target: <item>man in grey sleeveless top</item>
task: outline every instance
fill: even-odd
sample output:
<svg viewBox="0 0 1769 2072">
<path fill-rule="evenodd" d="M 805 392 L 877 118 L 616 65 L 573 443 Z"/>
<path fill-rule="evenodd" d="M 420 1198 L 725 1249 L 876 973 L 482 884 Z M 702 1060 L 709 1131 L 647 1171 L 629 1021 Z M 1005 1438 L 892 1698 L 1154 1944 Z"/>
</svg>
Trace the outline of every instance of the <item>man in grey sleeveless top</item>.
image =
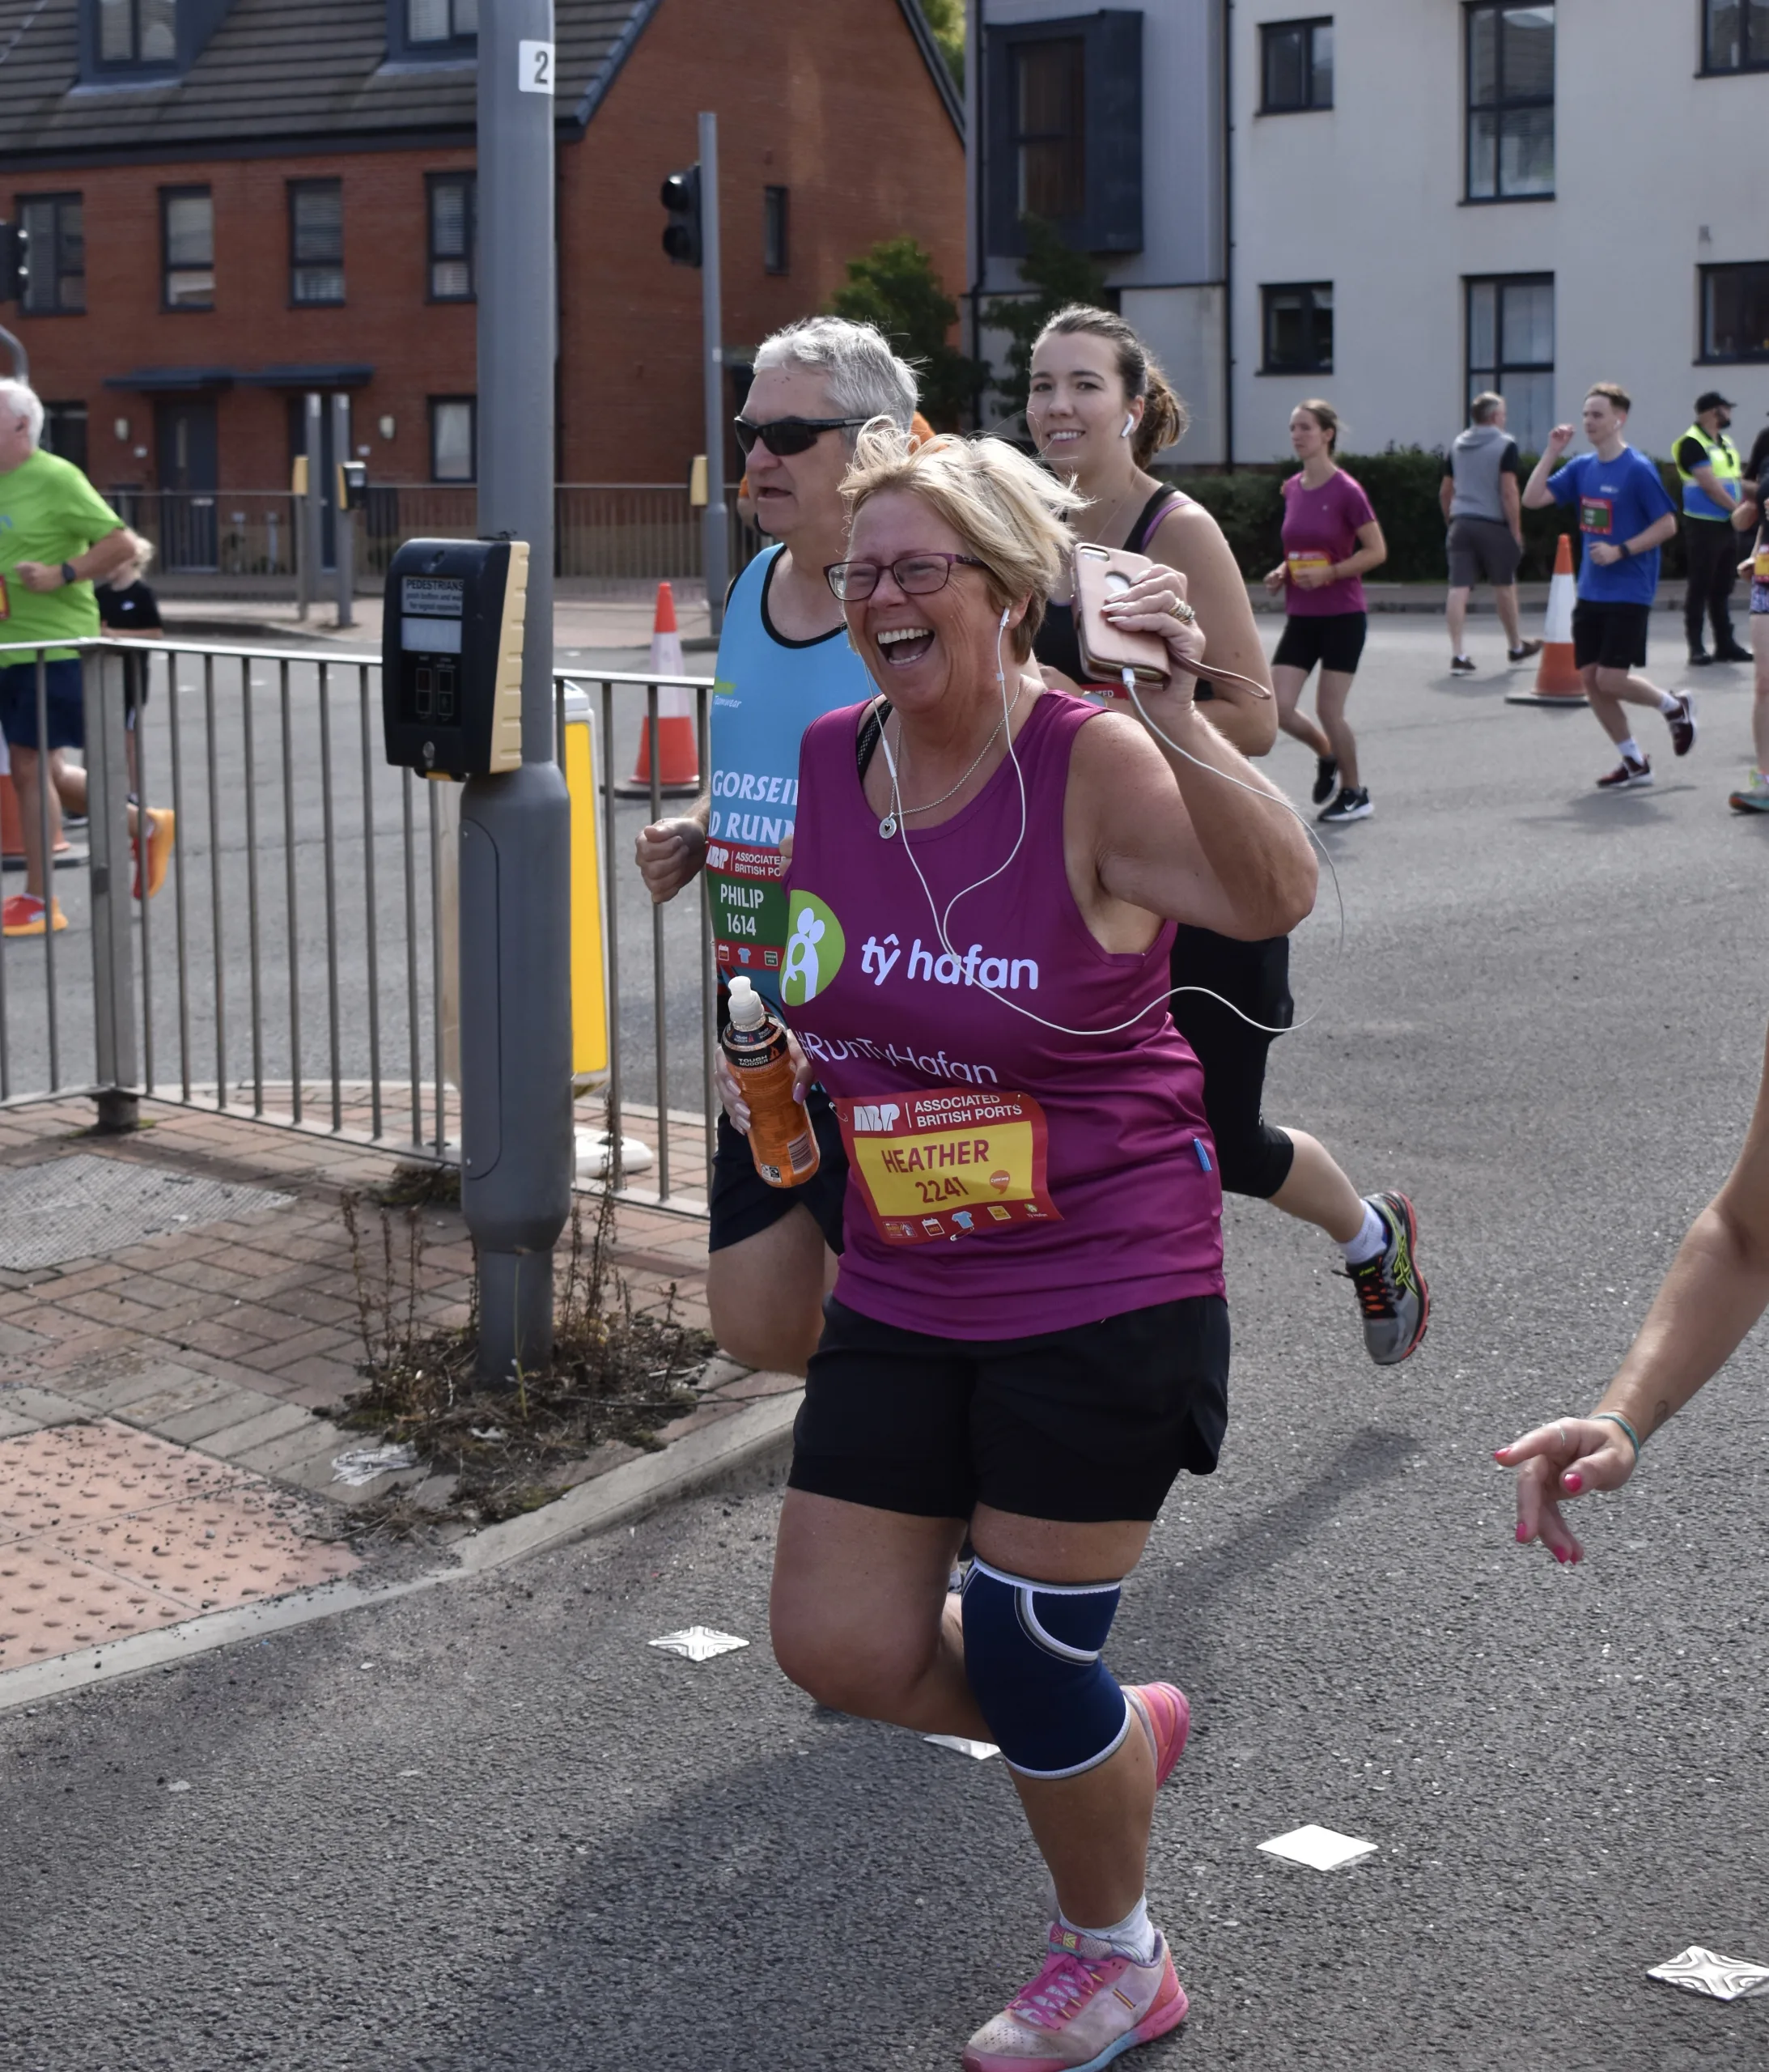
<svg viewBox="0 0 1769 2072">
<path fill-rule="evenodd" d="M 1449 582 L 1447 614 L 1453 675 L 1470 674 L 1477 667 L 1463 645 L 1469 599 L 1474 584 L 1483 578 L 1492 586 L 1495 606 L 1508 638 L 1508 660 L 1515 664 L 1538 652 L 1541 643 L 1521 639 L 1515 577 L 1521 550 L 1521 462 L 1516 442 L 1506 431 L 1506 406 L 1503 397 L 1489 391 L 1474 398 L 1470 425 L 1457 437 L 1445 458 L 1440 499 L 1448 524 Z"/>
</svg>

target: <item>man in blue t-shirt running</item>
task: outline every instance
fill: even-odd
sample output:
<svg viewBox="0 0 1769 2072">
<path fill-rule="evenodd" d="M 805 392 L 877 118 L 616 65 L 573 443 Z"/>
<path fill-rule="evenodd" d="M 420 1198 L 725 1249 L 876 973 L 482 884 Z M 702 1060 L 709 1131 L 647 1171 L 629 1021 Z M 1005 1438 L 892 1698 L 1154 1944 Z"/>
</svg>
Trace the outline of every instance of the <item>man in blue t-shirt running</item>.
<svg viewBox="0 0 1769 2072">
<path fill-rule="evenodd" d="M 1591 708 L 1622 755 L 1618 766 L 1597 779 L 1597 788 L 1613 791 L 1648 786 L 1653 780 L 1649 759 L 1632 735 L 1623 709 L 1627 703 L 1657 707 L 1668 721 L 1675 755 L 1686 755 L 1696 737 L 1693 698 L 1659 689 L 1640 673 L 1646 660 L 1649 618 L 1658 580 L 1661 544 L 1677 530 L 1676 508 L 1652 462 L 1627 445 L 1623 436 L 1631 399 L 1618 384 L 1600 381 L 1589 390 L 1583 406 L 1584 430 L 1594 450 L 1551 472 L 1575 435 L 1571 425 L 1555 426 L 1523 493 L 1522 503 L 1533 509 L 1577 503 L 1583 546 L 1572 628 L 1575 655 Z"/>
<path fill-rule="evenodd" d="M 845 615 L 825 572 L 846 554 L 846 518 L 840 491 L 859 425 L 884 415 L 909 432 L 918 397 L 914 374 L 876 329 L 832 316 L 791 324 L 762 342 L 737 431 L 761 529 L 775 541 L 736 579 L 728 600 L 715 675 L 708 792 L 685 814 L 647 826 L 637 838 L 637 864 L 654 902 L 666 902 L 704 874 L 711 898 L 723 1025 L 728 981 L 740 970 L 775 1004 L 787 938 L 786 902 L 778 882 L 795 809 L 800 736 L 814 717 L 869 698 L 875 689 L 847 637 Z M 780 1190 L 760 1178 L 745 1139 L 721 1113 L 711 1186 L 707 1300 L 713 1332 L 723 1348 L 749 1366 L 802 1374 L 821 1329 L 823 1297 L 841 1246 L 847 1166 L 838 1123 L 826 1096 L 813 1085 L 806 1105 L 821 1151 L 819 1172 L 802 1187 Z"/>
</svg>

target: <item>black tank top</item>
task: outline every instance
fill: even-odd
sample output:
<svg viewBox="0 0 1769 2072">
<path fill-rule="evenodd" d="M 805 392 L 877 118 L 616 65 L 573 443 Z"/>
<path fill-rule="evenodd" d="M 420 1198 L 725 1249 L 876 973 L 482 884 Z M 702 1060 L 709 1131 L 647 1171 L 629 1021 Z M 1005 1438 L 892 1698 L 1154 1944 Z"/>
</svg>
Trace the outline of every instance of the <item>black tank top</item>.
<svg viewBox="0 0 1769 2072">
<path fill-rule="evenodd" d="M 1085 681 L 1071 604 L 1052 602 L 1046 606 L 1045 617 L 1033 642 L 1033 654 L 1039 662 L 1061 672 L 1077 685 Z M 1129 529 L 1124 544 L 1128 550 L 1146 554 L 1148 541 L 1169 511 L 1191 501 L 1177 490 L 1163 486 L 1151 495 Z M 1212 695 L 1207 685 L 1199 682 L 1195 694 L 1203 697 Z"/>
</svg>

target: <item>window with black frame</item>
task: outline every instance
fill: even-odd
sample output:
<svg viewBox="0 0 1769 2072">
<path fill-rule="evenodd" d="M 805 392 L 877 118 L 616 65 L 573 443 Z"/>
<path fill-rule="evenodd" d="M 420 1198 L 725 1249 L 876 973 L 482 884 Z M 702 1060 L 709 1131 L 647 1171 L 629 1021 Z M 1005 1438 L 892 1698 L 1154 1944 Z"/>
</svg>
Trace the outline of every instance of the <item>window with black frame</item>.
<svg viewBox="0 0 1769 2072">
<path fill-rule="evenodd" d="M 1261 372 L 1266 374 L 1328 373 L 1332 372 L 1334 291 L 1330 282 L 1271 285 L 1262 287 L 1263 355 Z"/>
<path fill-rule="evenodd" d="M 430 175 L 427 184 L 428 236 L 428 295 L 431 300 L 470 302 L 476 298 L 477 251 L 477 181 L 473 173 Z"/>
<path fill-rule="evenodd" d="M 1274 114 L 1330 109 L 1334 104 L 1333 21 L 1330 17 L 1262 24 L 1262 114 Z"/>
<path fill-rule="evenodd" d="M 1705 362 L 1730 363 L 1769 360 L 1769 261 L 1707 265 L 1700 270 L 1702 332 L 1701 359 Z"/>
<path fill-rule="evenodd" d="M 1703 70 L 1721 73 L 1769 69 L 1769 0 L 1703 0 Z"/>
<path fill-rule="evenodd" d="M 1473 202 L 1551 198 L 1555 193 L 1555 6 L 1475 4 L 1466 6 L 1466 198 Z"/>
<path fill-rule="evenodd" d="M 763 243 L 764 271 L 770 274 L 784 275 L 790 270 L 788 190 L 784 185 L 769 185 L 764 187 Z"/>
<path fill-rule="evenodd" d="M 162 189 L 163 305 L 167 310 L 209 310 L 215 305 L 215 273 L 213 199 L 210 189 L 206 186 Z"/>
<path fill-rule="evenodd" d="M 1483 392 L 1494 391 L 1505 397 L 1508 432 L 1522 452 L 1541 454 L 1554 422 L 1555 322 L 1552 274 L 1470 278 L 1466 280 L 1466 393 L 1468 401 Z"/>
<path fill-rule="evenodd" d="M 78 193 L 19 197 L 15 202 L 15 219 L 26 236 L 26 278 L 21 299 L 21 309 L 28 315 L 82 313 L 87 309 L 83 201 Z"/>
<path fill-rule="evenodd" d="M 1013 150 L 1018 169 L 1018 211 L 1054 223 L 1076 220 L 1086 214 L 1086 74 L 1084 38 L 1062 36 L 1019 42 L 1013 49 Z"/>
<path fill-rule="evenodd" d="M 291 301 L 296 305 L 339 305 L 346 300 L 341 185 L 341 180 L 291 180 L 288 185 L 291 254 Z"/>
<path fill-rule="evenodd" d="M 478 24 L 478 0 L 405 0 L 406 40 L 409 45 L 419 46 L 463 41 L 477 36 Z"/>
<path fill-rule="evenodd" d="M 101 68 L 172 66 L 177 59 L 176 0 L 95 0 L 97 59 Z"/>
</svg>

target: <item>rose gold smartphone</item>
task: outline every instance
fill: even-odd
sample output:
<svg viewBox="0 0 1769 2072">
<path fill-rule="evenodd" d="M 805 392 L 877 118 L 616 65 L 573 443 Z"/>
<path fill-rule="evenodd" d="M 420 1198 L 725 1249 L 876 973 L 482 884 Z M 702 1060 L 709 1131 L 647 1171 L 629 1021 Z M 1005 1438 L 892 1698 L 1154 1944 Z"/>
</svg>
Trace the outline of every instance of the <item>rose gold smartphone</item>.
<svg viewBox="0 0 1769 2072">
<path fill-rule="evenodd" d="M 1117 689 L 1121 696 L 1122 673 L 1128 669 L 1138 684 L 1164 686 L 1170 681 L 1173 665 L 1164 642 L 1154 634 L 1121 629 L 1109 623 L 1102 609 L 1108 599 L 1123 593 L 1154 565 L 1148 558 L 1124 550 L 1112 550 L 1082 541 L 1074 550 L 1074 603 L 1075 630 L 1087 683 Z"/>
</svg>

